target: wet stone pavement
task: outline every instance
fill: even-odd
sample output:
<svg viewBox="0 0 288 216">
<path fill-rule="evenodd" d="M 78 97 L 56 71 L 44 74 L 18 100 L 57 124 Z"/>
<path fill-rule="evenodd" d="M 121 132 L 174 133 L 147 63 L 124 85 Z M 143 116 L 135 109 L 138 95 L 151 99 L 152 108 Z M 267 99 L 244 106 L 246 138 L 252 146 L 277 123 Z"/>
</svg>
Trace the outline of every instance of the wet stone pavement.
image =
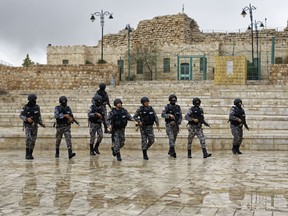
<svg viewBox="0 0 288 216">
<path fill-rule="evenodd" d="M 216 151 L 211 158 L 203 159 L 200 151 L 193 152 L 192 159 L 188 159 L 185 151 L 178 151 L 177 159 L 169 158 L 165 150 L 149 150 L 150 161 L 144 161 L 140 150 L 128 150 L 122 149 L 122 162 L 115 161 L 110 151 L 101 151 L 101 155 L 89 156 L 87 151 L 76 151 L 77 155 L 74 159 L 68 160 L 66 151 L 62 150 L 59 159 L 54 159 L 54 151 L 36 151 L 34 155 L 35 159 L 30 161 L 24 159 L 24 150 L 8 151 L 1 150 L 0 167 L 1 176 L 0 185 L 0 215 L 101 215 L 105 216 L 140 215 L 199 215 L 208 216 L 212 215 L 227 216 L 268 216 L 288 215 L 288 152 L 274 151 L 246 151 L 241 155 L 234 155 L 229 151 Z"/>
</svg>

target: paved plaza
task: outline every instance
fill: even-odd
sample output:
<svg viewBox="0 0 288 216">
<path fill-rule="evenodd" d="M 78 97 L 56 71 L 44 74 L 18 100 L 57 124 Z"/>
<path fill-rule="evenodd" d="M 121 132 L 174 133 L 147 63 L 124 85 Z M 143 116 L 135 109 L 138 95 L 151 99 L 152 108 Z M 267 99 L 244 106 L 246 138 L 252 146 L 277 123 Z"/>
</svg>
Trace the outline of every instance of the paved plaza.
<svg viewBox="0 0 288 216">
<path fill-rule="evenodd" d="M 101 215 L 105 216 L 140 215 L 199 215 L 208 216 L 213 215 L 226 216 L 273 216 L 288 215 L 288 151 L 244 151 L 242 155 L 234 155 L 229 151 L 214 151 L 211 158 L 203 159 L 201 151 L 193 152 L 192 159 L 188 159 L 185 151 L 178 151 L 178 157 L 175 159 L 168 157 L 166 150 L 149 150 L 150 161 L 144 161 L 140 150 L 128 150 L 124 147 L 122 154 L 123 161 L 119 162 L 112 156 L 110 151 L 101 151 L 101 155 L 89 156 L 88 151 L 76 151 L 77 156 L 69 161 L 67 157 L 67 151 L 61 150 L 59 159 L 54 159 L 54 151 L 36 150 L 34 154 L 35 160 L 29 161 L 24 159 L 24 150 L 1 150 L 0 209 L 0 215 Z"/>
</svg>

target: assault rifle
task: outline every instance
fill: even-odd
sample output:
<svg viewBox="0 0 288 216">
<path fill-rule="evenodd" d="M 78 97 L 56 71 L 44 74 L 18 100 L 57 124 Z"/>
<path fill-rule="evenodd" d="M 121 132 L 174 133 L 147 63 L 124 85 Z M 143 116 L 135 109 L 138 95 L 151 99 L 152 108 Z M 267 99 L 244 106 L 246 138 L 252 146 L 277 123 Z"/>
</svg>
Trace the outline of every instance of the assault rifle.
<svg viewBox="0 0 288 216">
<path fill-rule="evenodd" d="M 202 124 L 206 126 L 207 127 L 211 128 L 211 124 L 210 126 L 205 120 L 203 115 L 201 114 L 200 116 L 196 115 L 198 116 L 192 114 L 192 118 L 194 118 L 198 120 L 200 124 Z"/>
<path fill-rule="evenodd" d="M 46 128 L 46 127 L 42 122 L 42 120 L 40 123 L 39 119 L 40 121 L 40 116 L 38 112 L 36 115 L 34 115 L 32 114 L 31 116 L 31 112 L 28 112 L 27 117 L 27 118 L 31 118 L 33 120 L 32 124 L 33 126 L 39 124 L 41 127 Z"/>
<path fill-rule="evenodd" d="M 69 114 L 70 118 L 71 116 L 73 120 L 72 124 L 73 123 L 75 122 L 78 126 L 80 126 L 79 122 L 75 119 L 73 115 L 72 116 Z M 67 114 L 66 110 L 64 109 L 65 108 L 61 106 L 61 110 L 63 114 Z"/>
<path fill-rule="evenodd" d="M 80 126 L 79 122 L 73 117 L 75 116 L 72 117 L 74 122 L 79 126 Z"/>
<path fill-rule="evenodd" d="M 31 124 L 39 124 L 41 127 L 46 128 L 46 127 L 43 123 L 39 121 L 39 117 L 35 118 L 36 117 L 30 117 L 33 119 L 33 123 Z"/>
<path fill-rule="evenodd" d="M 246 129 L 247 130 L 249 131 L 250 129 L 247 124 L 246 121 L 246 119 L 240 116 L 236 116 L 241 119 L 241 121 L 240 126 L 242 123 L 242 126 L 243 124 Z M 227 122 L 227 123 L 231 122 L 230 118 Z"/>
<path fill-rule="evenodd" d="M 238 117 L 241 119 L 242 123 L 248 132 L 250 130 L 246 122 L 246 119 L 242 117 Z"/>
</svg>

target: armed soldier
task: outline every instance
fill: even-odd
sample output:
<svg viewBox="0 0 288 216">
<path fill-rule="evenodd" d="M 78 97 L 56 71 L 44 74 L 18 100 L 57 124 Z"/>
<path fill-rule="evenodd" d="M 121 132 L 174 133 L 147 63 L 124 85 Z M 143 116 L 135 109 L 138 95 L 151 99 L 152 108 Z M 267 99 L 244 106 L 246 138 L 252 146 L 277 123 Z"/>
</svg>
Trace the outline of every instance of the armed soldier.
<svg viewBox="0 0 288 216">
<path fill-rule="evenodd" d="M 177 98 L 175 94 L 171 94 L 168 99 L 170 103 L 165 106 L 160 117 L 165 118 L 166 133 L 169 139 L 169 149 L 168 153 L 171 157 L 175 158 L 177 157 L 175 149 L 175 144 L 179 131 L 179 127 L 182 121 L 182 114 L 180 106 L 176 104 L 177 100 Z"/>
<path fill-rule="evenodd" d="M 122 161 L 120 150 L 124 145 L 125 141 L 125 129 L 129 120 L 134 122 L 134 120 L 127 110 L 122 107 L 122 103 L 121 99 L 116 99 L 114 100 L 114 104 L 115 108 L 112 108 L 108 115 L 107 119 L 107 123 L 108 129 L 111 132 L 112 136 L 112 148 L 111 148 L 113 156 L 116 156 L 118 161 Z"/>
<path fill-rule="evenodd" d="M 103 136 L 102 123 L 106 121 L 105 114 L 105 112 L 102 105 L 102 98 L 100 95 L 96 95 L 93 99 L 93 103 L 90 107 L 88 111 L 89 124 L 90 130 L 90 143 L 89 141 L 90 147 L 90 155 L 93 155 L 100 154 L 99 147 L 100 144 L 103 138 Z M 97 139 L 95 146 L 94 145 L 94 144 L 96 137 L 95 138 L 96 132 L 98 136 Z"/>
<path fill-rule="evenodd" d="M 34 149 L 38 131 L 38 124 L 42 127 L 47 127 L 43 124 L 41 116 L 40 108 L 41 107 L 36 104 L 37 96 L 34 94 L 29 94 L 28 97 L 28 103 L 23 107 L 19 117 L 23 120 L 24 128 L 25 128 L 26 142 L 26 154 L 25 159 L 32 160 L 34 159 L 33 155 L 33 151 Z"/>
<path fill-rule="evenodd" d="M 212 154 L 207 152 L 206 146 L 205 143 L 205 137 L 203 133 L 203 131 L 202 124 L 203 124 L 208 127 L 210 127 L 210 125 L 205 121 L 204 116 L 204 112 L 202 108 L 200 107 L 201 101 L 198 97 L 195 97 L 192 101 L 193 106 L 189 109 L 185 116 L 185 120 L 187 120 L 189 128 L 188 129 L 188 142 L 187 146 L 188 154 L 188 158 L 191 158 L 192 144 L 192 142 L 195 136 L 196 135 L 200 141 L 201 146 L 203 154 L 203 158 L 206 158 L 212 156 Z"/>
<path fill-rule="evenodd" d="M 244 109 L 242 107 L 242 101 L 240 98 L 236 98 L 234 101 L 234 107 L 233 105 L 230 111 L 229 117 L 231 132 L 233 136 L 233 143 L 232 150 L 233 154 L 242 154 L 242 152 L 240 150 L 240 146 L 242 142 L 243 138 L 243 125 L 249 132 L 249 128 L 246 122 L 246 117 Z"/>
<path fill-rule="evenodd" d="M 54 109 L 54 116 L 56 120 L 56 152 L 55 157 L 58 158 L 59 156 L 59 150 L 61 142 L 63 135 L 64 134 L 68 151 L 68 155 L 69 159 L 73 158 L 76 154 L 77 153 L 73 153 L 72 149 L 71 134 L 71 124 L 75 122 L 75 123 L 79 123 L 77 122 L 76 122 L 71 109 L 67 104 L 68 100 L 65 96 L 60 96 L 59 101 L 60 105 L 56 106 Z"/>
<path fill-rule="evenodd" d="M 102 99 L 102 104 L 105 114 L 105 118 L 107 115 L 107 110 L 106 105 L 108 105 L 111 110 L 111 107 L 108 94 L 105 90 L 106 89 L 106 85 L 105 83 L 101 83 L 99 84 L 99 88 L 96 92 L 94 98 L 96 95 L 100 95 Z M 107 129 L 107 125 L 105 121 L 103 121 L 104 128 L 104 132 L 106 133 L 110 133 L 109 132 Z"/>
<path fill-rule="evenodd" d="M 147 97 L 143 97 L 142 96 L 141 101 L 142 106 L 139 107 L 133 117 L 138 124 L 140 128 L 141 140 L 141 146 L 143 154 L 143 159 L 145 160 L 149 160 L 149 158 L 147 154 L 147 150 L 151 147 L 154 142 L 154 132 L 153 127 L 154 123 L 156 124 L 158 131 L 160 130 L 159 125 L 159 120 L 155 111 L 150 105 L 149 107 L 149 98 Z"/>
</svg>

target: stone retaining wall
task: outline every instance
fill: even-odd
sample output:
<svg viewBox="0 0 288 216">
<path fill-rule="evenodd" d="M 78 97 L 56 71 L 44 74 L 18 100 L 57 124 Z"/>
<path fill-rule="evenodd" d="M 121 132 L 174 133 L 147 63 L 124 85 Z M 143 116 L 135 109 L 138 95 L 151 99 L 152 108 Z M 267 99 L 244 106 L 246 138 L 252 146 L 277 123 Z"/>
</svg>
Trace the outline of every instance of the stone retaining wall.
<svg viewBox="0 0 288 216">
<path fill-rule="evenodd" d="M 281 85 L 285 84 L 284 85 L 288 84 L 288 64 L 275 64 L 270 66 L 270 75 L 269 79 L 272 84 L 277 84 Z"/>
<path fill-rule="evenodd" d="M 114 80 L 117 84 L 119 80 L 118 73 L 118 67 L 112 64 L 104 64 L 102 65 L 81 65 L 77 66 L 73 65 L 36 65 L 28 67 L 16 67 L 0 66 L 0 73 L 1 77 L 0 84 L 0 89 L 5 91 L 6 90 L 48 89 L 76 89 L 81 87 L 90 86 L 98 86 L 99 82 L 104 82 L 107 84 Z"/>
</svg>

